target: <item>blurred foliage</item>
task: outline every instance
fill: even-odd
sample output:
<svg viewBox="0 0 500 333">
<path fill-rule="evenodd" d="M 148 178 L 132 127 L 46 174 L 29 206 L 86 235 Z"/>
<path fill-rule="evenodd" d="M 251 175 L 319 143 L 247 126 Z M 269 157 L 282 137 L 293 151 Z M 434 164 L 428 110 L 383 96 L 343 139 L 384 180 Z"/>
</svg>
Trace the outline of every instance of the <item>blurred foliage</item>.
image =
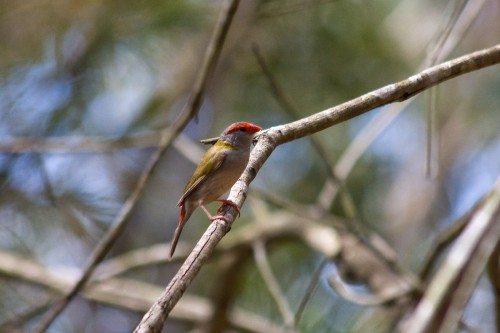
<svg viewBox="0 0 500 333">
<path fill-rule="evenodd" d="M 0 1 L 0 141 L 11 142 L 21 137 L 113 139 L 155 133 L 167 126 L 178 114 L 189 93 L 219 12 L 220 1 L 33 1 Z M 301 116 L 309 115 L 418 72 L 449 18 L 454 1 L 378 1 L 269 0 L 265 1 L 242 1 L 197 122 L 192 122 L 184 132 L 194 140 L 216 135 L 231 122 L 245 120 L 267 127 L 295 120 L 277 102 L 251 48 L 257 44 L 284 94 Z M 436 110 L 439 156 L 432 180 L 424 175 L 426 97 L 422 94 L 377 138 L 353 169 L 346 185 L 354 199 L 360 221 L 381 234 L 396 250 L 404 267 L 418 269 L 427 247 L 440 230 L 466 212 L 492 185 L 500 172 L 500 82 L 497 66 L 455 79 L 438 87 Z M 132 189 L 153 148 L 125 147 L 108 152 L 15 152 L 4 149 L 0 154 L 0 249 L 31 258 L 47 266 L 80 268 Z M 178 220 L 176 203 L 194 166 L 172 147 L 163 158 L 131 216 L 129 226 L 113 249 L 112 256 L 143 246 L 167 242 Z M 277 148 L 257 177 L 252 186 L 303 203 L 313 203 L 326 178 L 325 166 L 306 138 Z M 342 300 L 323 280 L 313 295 L 300 326 L 301 332 L 343 332 L 352 330 L 364 309 Z M 291 304 L 298 304 L 321 258 L 303 245 L 277 242 L 269 250 L 272 267 Z M 131 312 L 78 300 L 59 318 L 53 332 L 122 332 L 132 330 L 141 316 Z M 453 36 L 456 45 L 448 58 L 494 45 L 500 35 L 500 10 L 497 1 L 488 0 L 464 32 Z M 242 272 L 243 280 L 235 303 L 279 323 L 281 318 L 251 260 Z M 315 135 L 329 152 L 328 160 L 333 164 L 357 134 L 382 110 L 375 111 Z M 13 279 L 1 278 L 0 322 L 31 305 L 43 292 Z M 203 270 L 189 292 L 211 296 L 218 277 L 218 265 L 212 262 Z M 164 285 L 176 270 L 171 264 L 126 273 L 131 277 Z M 485 320 L 471 323 L 486 332 L 493 328 L 492 295 L 482 304 L 476 300 L 468 318 L 482 311 L 490 314 Z M 206 219 L 197 211 L 181 238 L 193 244 L 206 226 Z M 185 332 L 190 325 L 168 321 L 171 331 Z M 332 207 L 333 214 L 345 215 L 338 202 Z M 25 324 L 27 328 L 40 319 L 36 315 Z M 246 207 L 242 215 L 252 215 Z M 14 292 L 20 286 L 26 292 Z"/>
</svg>

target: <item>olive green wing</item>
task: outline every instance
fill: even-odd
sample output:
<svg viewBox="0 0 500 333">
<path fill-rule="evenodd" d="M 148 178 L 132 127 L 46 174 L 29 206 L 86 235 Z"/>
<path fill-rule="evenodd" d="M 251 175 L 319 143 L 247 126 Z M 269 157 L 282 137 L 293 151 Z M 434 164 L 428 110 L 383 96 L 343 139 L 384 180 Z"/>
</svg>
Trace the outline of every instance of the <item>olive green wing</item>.
<svg viewBox="0 0 500 333">
<path fill-rule="evenodd" d="M 222 149 L 216 145 L 214 145 L 207 151 L 185 187 L 184 192 L 182 196 L 179 200 L 177 204 L 178 207 L 182 206 L 183 203 L 187 196 L 188 196 L 200 186 L 207 178 L 207 177 L 221 167 L 222 164 L 226 157 L 226 153 L 225 149 Z"/>
</svg>

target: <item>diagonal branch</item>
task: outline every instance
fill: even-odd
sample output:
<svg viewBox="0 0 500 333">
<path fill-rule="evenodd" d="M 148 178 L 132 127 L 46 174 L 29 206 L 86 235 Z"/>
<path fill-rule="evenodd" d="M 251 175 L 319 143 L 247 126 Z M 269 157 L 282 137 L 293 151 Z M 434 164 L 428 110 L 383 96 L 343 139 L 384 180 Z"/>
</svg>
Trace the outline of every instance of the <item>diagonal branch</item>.
<svg viewBox="0 0 500 333">
<path fill-rule="evenodd" d="M 294 122 L 270 128 L 261 134 L 258 142 L 252 151 L 248 165 L 239 179 L 232 188 L 228 199 L 232 201 L 241 207 L 247 196 L 249 185 L 275 148 L 282 144 L 310 135 L 365 113 L 378 107 L 395 102 L 403 101 L 435 85 L 458 76 L 496 64 L 500 62 L 500 44 L 493 47 L 469 54 L 427 69 L 407 79 L 381 88 L 339 105 Z M 155 303 L 144 317 L 135 332 L 159 332 L 168 315 L 197 274 L 206 260 L 212 253 L 215 247 L 226 233 L 230 230 L 237 213 L 235 209 L 226 205 L 222 211 L 229 222 L 219 219 L 210 224 L 208 228 L 182 266 Z"/>
</svg>

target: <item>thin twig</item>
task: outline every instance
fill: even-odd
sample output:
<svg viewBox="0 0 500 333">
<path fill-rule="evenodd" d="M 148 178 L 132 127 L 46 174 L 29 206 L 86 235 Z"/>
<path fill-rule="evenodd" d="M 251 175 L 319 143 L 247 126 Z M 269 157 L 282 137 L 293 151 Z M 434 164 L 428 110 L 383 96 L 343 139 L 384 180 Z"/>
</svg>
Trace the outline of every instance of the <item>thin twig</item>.
<svg viewBox="0 0 500 333">
<path fill-rule="evenodd" d="M 298 327 L 306 306 L 318 284 L 320 279 L 321 274 L 324 268 L 328 262 L 328 258 L 323 258 L 319 265 L 312 274 L 310 282 L 303 296 L 295 313 L 294 319 L 294 323 L 295 327 Z"/>
<path fill-rule="evenodd" d="M 282 109 L 294 119 L 300 119 L 300 114 L 285 95 L 279 86 L 272 72 L 261 53 L 258 45 L 254 43 L 252 46 L 252 50 L 257 61 L 269 84 L 271 91 L 277 102 L 281 105 Z M 309 138 L 312 145 L 318 154 L 325 167 L 325 169 L 330 179 L 331 179 L 338 183 L 339 181 L 334 173 L 332 165 L 329 160 L 327 151 L 319 140 L 313 135 L 309 137 Z"/>
<path fill-rule="evenodd" d="M 441 232 L 433 243 L 435 244 L 429 252 L 428 257 L 423 261 L 423 265 L 420 273 L 419 274 L 421 281 L 425 282 L 429 277 L 433 267 L 436 265 L 437 260 L 447 247 L 460 235 L 467 224 L 470 220 L 472 216 L 473 212 L 477 210 L 480 204 L 480 203 L 472 208 L 467 214 L 462 217 L 456 222 Z"/>
<path fill-rule="evenodd" d="M 438 164 L 439 155 L 439 151 L 436 151 L 439 146 L 437 131 L 439 124 L 437 124 L 437 105 L 438 95 L 437 86 L 428 91 L 426 101 L 426 146 L 425 169 L 425 173 L 428 178 L 430 178 L 436 174 L 439 170 L 432 162 L 437 160 L 434 164 Z M 441 59 L 440 55 L 453 30 L 456 25 L 459 18 L 463 12 L 468 2 L 467 0 L 463 0 L 459 3 L 455 2 L 451 5 L 456 6 L 442 32 L 439 33 L 439 37 L 432 47 L 432 51 L 429 47 L 426 63 L 427 66 L 432 66 L 438 63 Z"/>
<path fill-rule="evenodd" d="M 394 301 L 400 298 L 409 294 L 413 290 L 409 289 L 401 288 L 393 290 L 384 294 L 380 293 L 378 294 L 360 293 L 351 288 L 344 283 L 341 278 L 337 273 L 332 273 L 327 280 L 329 284 L 341 297 L 350 302 L 362 306 L 375 306 L 384 305 Z"/>
<path fill-rule="evenodd" d="M 355 165 L 371 144 L 383 131 L 388 125 L 392 123 L 401 112 L 410 104 L 411 100 L 398 104 L 389 105 L 385 108 L 368 123 L 357 135 L 351 142 L 341 155 L 336 163 L 334 171 L 341 183 L 345 182 L 348 176 Z M 339 193 L 340 187 L 337 182 L 327 181 L 318 195 L 317 205 L 324 211 L 329 211 Z"/>
<path fill-rule="evenodd" d="M 51 297 L 47 297 L 42 300 L 30 300 L 29 304 L 29 308 L 22 311 L 18 311 L 16 314 L 9 316 L 9 318 L 0 323 L 0 333 L 9 333 L 16 332 L 15 328 L 22 325 L 30 320 L 34 317 L 45 311 L 51 304 L 54 298 Z"/>
<path fill-rule="evenodd" d="M 165 243 L 161 243 L 133 250 L 120 255 L 118 255 L 101 263 L 95 273 L 93 281 L 100 281 L 121 275 L 126 272 L 143 267 L 162 264 L 168 262 L 167 256 L 169 245 Z M 182 248 L 183 243 L 178 245 Z"/>
<path fill-rule="evenodd" d="M 294 315 L 284 293 L 283 293 L 279 284 L 273 273 L 269 263 L 267 259 L 267 255 L 264 244 L 261 240 L 256 240 L 253 245 L 254 259 L 259 272 L 267 287 L 269 292 L 274 300 L 283 318 L 284 323 L 288 328 L 292 328 L 294 324 Z"/>
<path fill-rule="evenodd" d="M 461 0 L 461 2 L 453 2 L 449 4 L 454 7 L 450 16 L 445 25 L 442 29 L 438 29 L 437 36 L 434 41 L 434 43 L 431 43 L 427 49 L 427 56 L 424 62 L 424 66 L 432 66 L 436 64 L 443 59 L 442 53 L 444 46 L 450 38 L 452 32 L 455 28 L 459 19 L 464 12 L 465 8 L 469 2 L 468 0 Z"/>
</svg>

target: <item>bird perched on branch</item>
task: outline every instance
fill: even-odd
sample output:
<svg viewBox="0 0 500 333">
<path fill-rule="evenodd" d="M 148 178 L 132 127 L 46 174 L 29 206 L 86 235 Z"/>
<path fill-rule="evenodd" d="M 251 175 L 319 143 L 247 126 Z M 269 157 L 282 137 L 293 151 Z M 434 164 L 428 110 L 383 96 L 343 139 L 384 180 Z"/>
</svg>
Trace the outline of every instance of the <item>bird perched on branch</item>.
<svg viewBox="0 0 500 333">
<path fill-rule="evenodd" d="M 231 125 L 223 131 L 217 141 L 205 154 L 185 187 L 183 194 L 177 204 L 181 209 L 179 223 L 175 231 L 171 245 L 169 256 L 172 257 L 184 225 L 197 207 L 201 207 L 207 216 L 213 221 L 217 219 L 225 219 L 223 215 L 212 216 L 205 205 L 211 202 L 217 201 L 234 206 L 239 211 L 239 207 L 231 201 L 218 198 L 229 190 L 233 184 L 237 181 L 248 163 L 251 145 L 255 133 L 261 130 L 262 128 L 251 123 L 245 122 L 239 122 Z"/>
</svg>

